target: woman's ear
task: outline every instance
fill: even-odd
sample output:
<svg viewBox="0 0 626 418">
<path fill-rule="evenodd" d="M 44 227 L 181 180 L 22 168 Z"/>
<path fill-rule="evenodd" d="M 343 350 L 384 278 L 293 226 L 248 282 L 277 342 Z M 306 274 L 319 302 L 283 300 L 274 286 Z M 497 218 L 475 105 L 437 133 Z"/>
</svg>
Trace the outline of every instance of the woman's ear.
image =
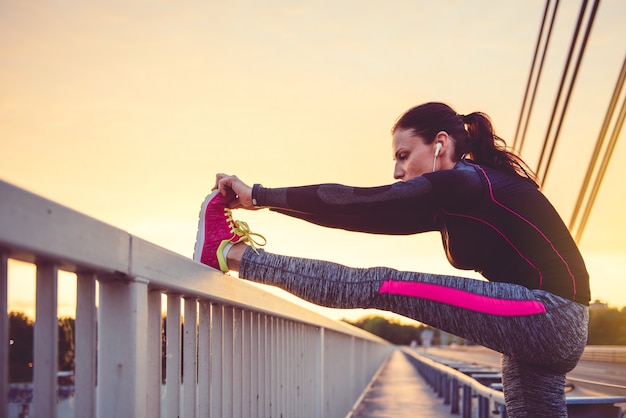
<svg viewBox="0 0 626 418">
<path fill-rule="evenodd" d="M 455 144 L 454 139 L 449 136 L 447 132 L 441 130 L 435 137 L 434 147 L 435 155 L 435 159 L 440 161 L 439 169 L 453 169 L 457 161 L 455 155 Z"/>
<path fill-rule="evenodd" d="M 434 146 L 435 144 L 435 157 L 439 156 L 442 152 L 446 150 L 448 146 L 449 138 L 448 134 L 444 131 L 440 131 L 435 137 Z"/>
</svg>

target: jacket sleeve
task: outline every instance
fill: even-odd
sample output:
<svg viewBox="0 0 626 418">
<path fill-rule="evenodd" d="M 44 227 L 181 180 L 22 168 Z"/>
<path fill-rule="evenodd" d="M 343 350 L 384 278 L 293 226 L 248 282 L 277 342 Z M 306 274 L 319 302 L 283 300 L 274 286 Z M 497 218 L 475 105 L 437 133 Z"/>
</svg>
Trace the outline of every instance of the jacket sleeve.
<svg viewBox="0 0 626 418">
<path fill-rule="evenodd" d="M 257 206 L 268 207 L 272 210 L 281 213 L 323 226 L 361 232 L 400 235 L 437 230 L 436 216 L 438 205 L 434 202 L 431 183 L 426 177 L 422 176 L 406 182 L 398 182 L 390 185 L 368 188 L 347 186 L 338 184 L 322 184 L 298 187 L 278 188 L 266 188 L 258 184 L 253 187 L 253 200 Z"/>
</svg>

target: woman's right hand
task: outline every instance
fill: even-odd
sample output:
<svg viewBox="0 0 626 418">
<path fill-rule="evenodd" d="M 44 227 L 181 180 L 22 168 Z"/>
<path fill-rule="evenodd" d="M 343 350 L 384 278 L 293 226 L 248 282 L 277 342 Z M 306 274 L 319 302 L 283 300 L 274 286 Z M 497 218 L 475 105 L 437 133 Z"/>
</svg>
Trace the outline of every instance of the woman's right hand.
<svg viewBox="0 0 626 418">
<path fill-rule="evenodd" d="M 229 175 L 222 173 L 218 173 L 216 176 L 216 182 L 213 190 L 217 189 L 223 196 L 227 196 L 229 194 L 234 195 L 228 206 L 232 209 L 241 208 L 251 210 L 258 209 L 252 202 L 252 188 L 242 181 L 235 175 Z"/>
</svg>

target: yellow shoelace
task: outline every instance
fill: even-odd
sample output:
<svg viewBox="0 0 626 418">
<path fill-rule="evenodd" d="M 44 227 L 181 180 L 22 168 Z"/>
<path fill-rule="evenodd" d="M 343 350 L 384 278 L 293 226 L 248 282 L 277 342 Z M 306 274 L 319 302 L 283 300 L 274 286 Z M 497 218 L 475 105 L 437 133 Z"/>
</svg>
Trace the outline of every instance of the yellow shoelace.
<svg viewBox="0 0 626 418">
<path fill-rule="evenodd" d="M 225 214 L 230 227 L 232 233 L 242 237 L 240 241 L 248 243 L 257 254 L 259 254 L 256 246 L 265 246 L 267 242 L 266 238 L 260 234 L 251 232 L 249 225 L 243 221 L 233 220 L 231 210 L 225 207 Z M 257 240 L 261 238 L 262 242 Z M 258 237 L 256 239 L 252 237 Z"/>
</svg>

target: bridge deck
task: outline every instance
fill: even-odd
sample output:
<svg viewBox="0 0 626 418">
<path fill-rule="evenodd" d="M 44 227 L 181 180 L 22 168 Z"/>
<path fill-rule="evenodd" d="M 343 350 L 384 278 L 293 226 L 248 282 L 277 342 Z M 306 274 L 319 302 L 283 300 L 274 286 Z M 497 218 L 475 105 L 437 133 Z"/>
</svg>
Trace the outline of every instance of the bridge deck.
<svg viewBox="0 0 626 418">
<path fill-rule="evenodd" d="M 450 406 L 444 404 L 442 399 L 434 392 L 401 351 L 397 350 L 393 353 L 371 385 L 366 391 L 350 418 L 397 418 L 418 416 L 423 418 L 434 417 L 459 417 L 450 413 Z"/>
</svg>

